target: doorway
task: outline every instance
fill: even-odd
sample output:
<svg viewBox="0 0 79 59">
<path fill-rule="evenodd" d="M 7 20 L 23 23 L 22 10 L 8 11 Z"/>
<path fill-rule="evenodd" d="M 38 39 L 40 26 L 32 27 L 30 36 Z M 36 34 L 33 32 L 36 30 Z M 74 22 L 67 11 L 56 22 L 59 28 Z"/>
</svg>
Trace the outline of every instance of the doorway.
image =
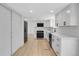
<svg viewBox="0 0 79 59">
<path fill-rule="evenodd" d="M 28 29 L 27 25 L 27 21 L 24 21 L 24 43 L 26 43 L 28 38 L 27 37 L 27 27 Z"/>
</svg>

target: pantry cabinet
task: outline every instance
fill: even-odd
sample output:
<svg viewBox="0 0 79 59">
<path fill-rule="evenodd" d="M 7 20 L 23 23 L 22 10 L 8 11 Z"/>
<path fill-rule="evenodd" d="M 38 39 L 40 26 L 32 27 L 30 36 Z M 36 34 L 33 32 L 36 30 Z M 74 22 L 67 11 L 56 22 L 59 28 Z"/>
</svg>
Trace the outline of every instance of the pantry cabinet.
<svg viewBox="0 0 79 59">
<path fill-rule="evenodd" d="M 0 5 L 0 56 L 10 56 L 11 54 L 11 10 L 2 5 Z"/>
<path fill-rule="evenodd" d="M 10 8 L 4 4 L 0 4 L 0 56 L 10 56 L 14 54 L 18 48 L 20 48 L 24 43 L 24 21 L 22 15 L 21 15 L 13 10 L 13 9 Z"/>
<path fill-rule="evenodd" d="M 72 4 L 70 5 L 69 5 L 63 9 L 58 13 L 57 12 L 55 19 L 56 17 L 55 24 L 57 26 L 78 26 L 78 21 L 79 23 L 78 18 L 79 17 L 78 14 L 79 10 L 78 12 L 79 8 L 78 7 L 79 5 L 77 4 Z"/>
<path fill-rule="evenodd" d="M 24 19 L 23 21 L 22 16 L 17 13 L 18 12 L 12 11 L 12 54 L 14 54 L 17 50 L 19 48 L 24 44 L 24 35 L 23 37 L 24 33 L 24 29 L 23 31 L 24 27 Z"/>
</svg>

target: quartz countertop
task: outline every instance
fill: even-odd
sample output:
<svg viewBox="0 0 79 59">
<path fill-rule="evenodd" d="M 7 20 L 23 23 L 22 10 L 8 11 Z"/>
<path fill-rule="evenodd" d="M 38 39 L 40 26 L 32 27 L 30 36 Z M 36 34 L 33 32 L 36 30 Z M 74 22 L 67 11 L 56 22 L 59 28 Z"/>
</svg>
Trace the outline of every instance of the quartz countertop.
<svg viewBox="0 0 79 59">
<path fill-rule="evenodd" d="M 67 38 L 78 39 L 77 37 L 69 36 L 63 34 L 53 33 L 51 34 L 54 35 L 60 38 Z"/>
<path fill-rule="evenodd" d="M 62 34 L 61 34 L 54 32 L 47 30 L 48 33 L 52 33 L 51 34 L 56 36 L 60 38 L 68 38 L 79 39 L 76 37 L 70 36 Z"/>
</svg>

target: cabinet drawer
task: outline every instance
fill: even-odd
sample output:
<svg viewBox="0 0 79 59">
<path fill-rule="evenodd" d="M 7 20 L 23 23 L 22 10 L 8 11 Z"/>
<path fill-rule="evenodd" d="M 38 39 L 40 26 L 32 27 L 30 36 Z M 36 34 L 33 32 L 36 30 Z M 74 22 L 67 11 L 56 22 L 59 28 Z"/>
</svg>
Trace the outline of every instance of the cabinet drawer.
<svg viewBox="0 0 79 59">
<path fill-rule="evenodd" d="M 60 52 L 61 50 L 59 49 L 61 49 L 60 45 L 56 45 L 55 48 L 56 46 L 56 50 Z"/>
<path fill-rule="evenodd" d="M 61 39 L 60 38 L 56 38 L 55 41 L 58 45 L 59 44 L 61 43 Z"/>
</svg>

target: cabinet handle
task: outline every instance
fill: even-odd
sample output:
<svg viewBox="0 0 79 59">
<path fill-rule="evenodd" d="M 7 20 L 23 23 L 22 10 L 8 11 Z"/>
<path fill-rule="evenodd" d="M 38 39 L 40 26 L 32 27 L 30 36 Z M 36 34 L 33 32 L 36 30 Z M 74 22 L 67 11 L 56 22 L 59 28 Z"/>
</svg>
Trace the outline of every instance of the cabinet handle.
<svg viewBox="0 0 79 59">
<path fill-rule="evenodd" d="M 54 28 L 54 32 L 56 32 L 56 28 Z"/>
<path fill-rule="evenodd" d="M 58 23 L 55 25 L 58 26 Z"/>
<path fill-rule="evenodd" d="M 64 21 L 64 27 L 66 25 L 66 21 Z"/>
</svg>

